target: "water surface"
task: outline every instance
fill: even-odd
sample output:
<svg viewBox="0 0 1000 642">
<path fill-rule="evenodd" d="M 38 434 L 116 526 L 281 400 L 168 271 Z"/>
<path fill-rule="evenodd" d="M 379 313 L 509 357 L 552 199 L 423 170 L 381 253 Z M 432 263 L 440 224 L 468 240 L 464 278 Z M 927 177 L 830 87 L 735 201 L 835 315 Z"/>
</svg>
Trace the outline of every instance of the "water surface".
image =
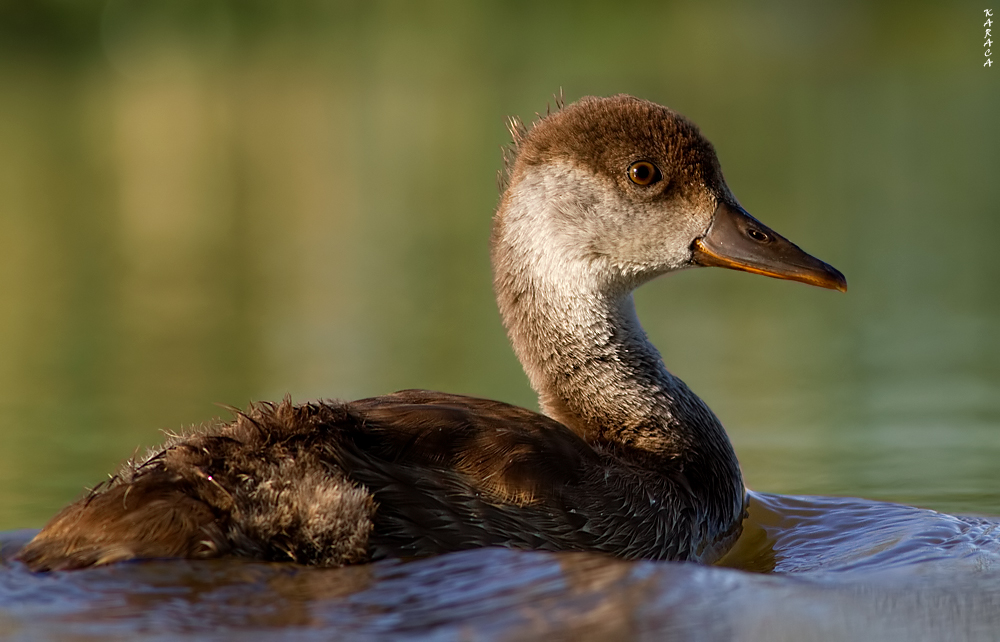
<svg viewBox="0 0 1000 642">
<path fill-rule="evenodd" d="M 367 639 L 600 640 L 614 639 L 781 640 L 996 640 L 1000 626 L 1000 520 L 953 517 L 911 507 L 860 500 L 754 494 L 748 531 L 724 563 L 744 570 L 684 563 L 625 562 L 604 555 L 480 549 L 409 562 L 393 561 L 329 570 L 237 560 L 135 562 L 82 571 L 33 575 L 17 562 L 5 561 L 0 571 L 0 623 L 10 640 L 103 640 L 214 639 L 351 640 Z M 14 532 L 2 535 L 4 561 L 31 533 Z"/>
</svg>

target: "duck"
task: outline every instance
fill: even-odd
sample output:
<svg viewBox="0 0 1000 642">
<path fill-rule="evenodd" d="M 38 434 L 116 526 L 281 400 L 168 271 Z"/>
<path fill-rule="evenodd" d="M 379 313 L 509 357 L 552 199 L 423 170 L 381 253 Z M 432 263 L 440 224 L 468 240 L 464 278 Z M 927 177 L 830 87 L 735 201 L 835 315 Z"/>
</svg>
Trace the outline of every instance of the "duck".
<svg viewBox="0 0 1000 642">
<path fill-rule="evenodd" d="M 668 370 L 637 319 L 632 292 L 655 277 L 698 266 L 717 266 L 846 292 L 846 277 L 749 215 L 727 187 L 714 147 L 691 121 L 665 106 L 627 95 L 584 98 L 538 117 L 529 127 L 514 119 L 490 241 L 494 288 L 502 324 L 538 398 L 541 413 L 493 400 L 412 389 L 354 401 L 256 403 L 227 422 L 217 421 L 173 437 L 57 513 L 16 556 L 33 571 L 73 570 L 135 559 L 243 557 L 333 568 L 388 558 L 412 558 L 489 546 L 552 551 L 596 551 L 627 559 L 716 562 L 738 539 L 747 510 L 747 493 L 734 449 L 720 421 L 701 399 Z"/>
</svg>

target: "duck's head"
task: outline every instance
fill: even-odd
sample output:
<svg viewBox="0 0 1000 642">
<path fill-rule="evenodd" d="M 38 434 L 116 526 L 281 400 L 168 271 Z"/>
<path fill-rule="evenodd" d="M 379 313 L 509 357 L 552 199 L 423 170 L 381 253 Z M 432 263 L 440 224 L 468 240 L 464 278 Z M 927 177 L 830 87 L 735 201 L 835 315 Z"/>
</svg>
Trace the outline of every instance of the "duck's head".
<svg viewBox="0 0 1000 642">
<path fill-rule="evenodd" d="M 514 154 L 507 170 L 507 184 L 494 227 L 494 260 L 498 280 L 527 277 L 535 285 L 564 283 L 575 289 L 585 282 L 590 289 L 627 291 L 662 273 L 694 266 L 720 266 L 845 291 L 847 281 L 838 270 L 810 255 L 748 214 L 727 188 L 714 148 L 693 123 L 668 108 L 626 95 L 603 98 L 585 98 L 538 121 L 530 130 L 515 130 Z"/>
</svg>

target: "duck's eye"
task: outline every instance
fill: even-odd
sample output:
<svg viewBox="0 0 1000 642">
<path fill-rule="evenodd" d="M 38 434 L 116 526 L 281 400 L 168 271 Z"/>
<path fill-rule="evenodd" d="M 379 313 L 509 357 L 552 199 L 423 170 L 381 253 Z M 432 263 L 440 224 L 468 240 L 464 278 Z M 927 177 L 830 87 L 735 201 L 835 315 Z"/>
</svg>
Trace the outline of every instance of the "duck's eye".
<svg viewBox="0 0 1000 642">
<path fill-rule="evenodd" d="M 658 181 L 662 178 L 660 172 L 656 166 L 650 162 L 646 161 L 637 161 L 629 166 L 628 171 L 628 177 L 634 183 L 641 186 L 648 186 Z"/>
<path fill-rule="evenodd" d="M 747 228 L 747 235 L 752 239 L 759 242 L 765 242 L 769 241 L 769 236 L 765 233 L 761 231 L 754 228 Z"/>
</svg>

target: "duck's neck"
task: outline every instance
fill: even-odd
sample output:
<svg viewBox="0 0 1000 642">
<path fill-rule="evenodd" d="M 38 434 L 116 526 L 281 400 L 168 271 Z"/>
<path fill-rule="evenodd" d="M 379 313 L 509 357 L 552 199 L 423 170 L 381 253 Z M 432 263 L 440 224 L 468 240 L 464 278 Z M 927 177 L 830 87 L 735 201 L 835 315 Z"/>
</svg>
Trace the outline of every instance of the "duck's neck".
<svg viewBox="0 0 1000 642">
<path fill-rule="evenodd" d="M 533 291 L 505 292 L 498 296 L 505 325 L 515 350 L 537 392 L 543 412 L 575 430 L 590 441 L 614 443 L 672 459 L 688 459 L 689 451 L 708 448 L 727 459 L 735 460 L 728 438 L 716 416 L 683 382 L 667 371 L 657 350 L 650 344 L 636 316 L 632 296 L 627 292 L 614 296 L 585 293 L 558 292 L 558 288 L 537 289 Z"/>
<path fill-rule="evenodd" d="M 716 499 L 742 501 L 743 487 L 738 463 L 726 433 L 716 416 L 683 382 L 667 371 L 657 350 L 651 345 L 638 321 L 631 293 L 632 284 L 608 288 L 606 278 L 586 264 L 591 259 L 562 252 L 565 245 L 539 222 L 518 209 L 522 204 L 508 194 L 495 224 L 493 243 L 494 281 L 499 308 L 512 345 L 540 399 L 541 410 L 593 443 L 627 450 L 656 466 L 658 461 L 684 473 L 686 484 L 699 495 L 709 491 Z M 704 484 L 716 486 L 710 492 Z"/>
</svg>

